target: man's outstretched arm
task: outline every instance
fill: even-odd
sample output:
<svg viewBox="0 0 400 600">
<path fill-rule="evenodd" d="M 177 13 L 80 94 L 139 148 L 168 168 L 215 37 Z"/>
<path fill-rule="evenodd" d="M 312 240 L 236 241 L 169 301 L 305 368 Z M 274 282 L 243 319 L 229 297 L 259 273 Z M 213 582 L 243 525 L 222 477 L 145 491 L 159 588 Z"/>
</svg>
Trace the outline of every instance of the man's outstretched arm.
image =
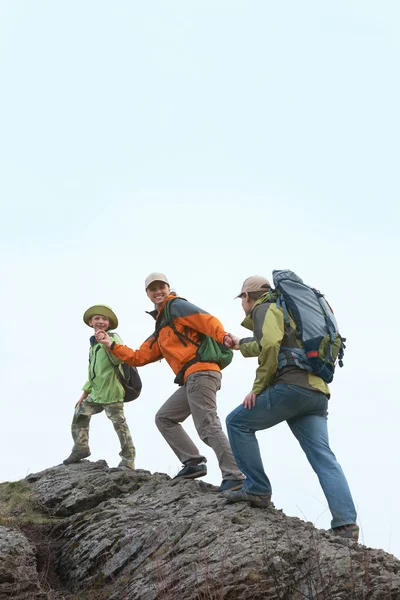
<svg viewBox="0 0 400 600">
<path fill-rule="evenodd" d="M 144 342 L 138 350 L 134 350 L 124 345 L 115 343 L 105 331 L 100 331 L 96 333 L 96 340 L 105 346 L 109 352 L 125 363 L 136 367 L 143 366 L 150 363 L 155 362 L 163 358 L 157 341 L 153 335 Z"/>
</svg>

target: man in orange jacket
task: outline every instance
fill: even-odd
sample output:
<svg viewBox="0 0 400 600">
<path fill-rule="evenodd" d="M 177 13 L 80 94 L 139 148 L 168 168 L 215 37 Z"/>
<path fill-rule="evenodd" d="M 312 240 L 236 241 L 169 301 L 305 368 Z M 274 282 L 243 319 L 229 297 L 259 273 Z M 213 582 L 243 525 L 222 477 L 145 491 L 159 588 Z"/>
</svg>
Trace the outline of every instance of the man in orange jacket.
<svg viewBox="0 0 400 600">
<path fill-rule="evenodd" d="M 200 334 L 204 334 L 230 347 L 231 341 L 229 336 L 218 319 L 191 303 L 170 293 L 168 278 L 163 273 L 152 273 L 146 278 L 145 285 L 146 293 L 157 309 L 156 322 L 156 330 L 136 351 L 115 342 L 104 332 L 99 333 L 97 340 L 106 346 L 110 352 L 124 362 L 137 367 L 165 358 L 177 377 L 182 379 L 183 384 L 164 404 L 157 413 L 155 419 L 157 427 L 167 442 L 184 465 L 176 477 L 196 478 L 207 474 L 206 460 L 180 424 L 191 414 L 201 440 L 213 449 L 217 457 L 222 474 L 221 492 L 241 489 L 243 476 L 236 464 L 227 438 L 222 429 L 216 407 L 216 394 L 221 386 L 221 374 L 219 366 L 214 362 L 200 362 L 196 356 Z M 173 298 L 169 308 L 170 316 L 168 320 L 164 314 L 165 305 Z"/>
</svg>

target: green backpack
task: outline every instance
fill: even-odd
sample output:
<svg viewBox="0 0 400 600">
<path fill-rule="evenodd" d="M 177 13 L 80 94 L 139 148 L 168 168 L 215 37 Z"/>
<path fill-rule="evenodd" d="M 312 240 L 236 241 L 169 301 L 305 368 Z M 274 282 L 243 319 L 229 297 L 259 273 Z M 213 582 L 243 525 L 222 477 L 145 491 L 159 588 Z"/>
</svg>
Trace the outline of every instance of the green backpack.
<svg viewBox="0 0 400 600">
<path fill-rule="evenodd" d="M 173 298 L 167 302 L 164 308 L 163 316 L 160 321 L 156 325 L 156 338 L 162 326 L 170 326 L 181 342 L 185 346 L 189 343 L 197 346 L 196 356 L 185 364 L 181 370 L 177 374 L 174 380 L 179 386 L 183 385 L 185 372 L 191 365 L 197 362 L 215 362 L 222 370 L 231 363 L 233 356 L 233 351 L 229 349 L 223 344 L 219 343 L 209 336 L 198 332 L 201 341 L 198 343 L 193 340 L 187 335 L 177 330 L 171 317 L 170 304 L 176 300 L 186 300 L 182 298 Z"/>
</svg>

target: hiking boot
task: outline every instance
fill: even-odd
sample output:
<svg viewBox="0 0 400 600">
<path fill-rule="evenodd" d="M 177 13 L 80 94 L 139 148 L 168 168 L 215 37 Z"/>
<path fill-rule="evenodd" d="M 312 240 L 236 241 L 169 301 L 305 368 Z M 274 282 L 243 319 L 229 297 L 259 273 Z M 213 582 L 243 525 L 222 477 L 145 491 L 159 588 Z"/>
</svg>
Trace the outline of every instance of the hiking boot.
<svg viewBox="0 0 400 600">
<path fill-rule="evenodd" d="M 359 526 L 355 524 L 348 524 L 330 529 L 329 532 L 339 537 L 347 539 L 351 539 L 358 542 L 359 534 Z"/>
<path fill-rule="evenodd" d="M 220 486 L 219 487 L 219 492 L 226 492 L 239 490 L 242 488 L 243 482 L 245 480 L 234 480 L 226 479 L 228 480 L 223 480 Z"/>
<path fill-rule="evenodd" d="M 72 451 L 69 457 L 63 461 L 63 465 L 67 465 L 80 462 L 81 460 L 90 456 L 91 454 L 89 450 L 83 450 L 81 451 Z"/>
<path fill-rule="evenodd" d="M 228 503 L 244 502 L 249 502 L 252 507 L 262 508 L 266 508 L 270 505 L 271 501 L 271 496 L 267 495 L 257 495 L 249 493 L 242 489 L 238 491 L 234 491 L 226 492 L 223 495 L 227 502 Z"/>
<path fill-rule="evenodd" d="M 133 470 L 135 470 L 135 466 L 134 461 L 130 461 L 126 459 L 122 459 L 118 465 L 118 468 L 125 468 Z"/>
<path fill-rule="evenodd" d="M 179 479 L 177 478 L 188 479 L 192 479 L 196 478 L 201 477 L 207 474 L 207 468 L 205 463 L 195 464 L 189 463 L 183 467 L 173 479 Z"/>
</svg>

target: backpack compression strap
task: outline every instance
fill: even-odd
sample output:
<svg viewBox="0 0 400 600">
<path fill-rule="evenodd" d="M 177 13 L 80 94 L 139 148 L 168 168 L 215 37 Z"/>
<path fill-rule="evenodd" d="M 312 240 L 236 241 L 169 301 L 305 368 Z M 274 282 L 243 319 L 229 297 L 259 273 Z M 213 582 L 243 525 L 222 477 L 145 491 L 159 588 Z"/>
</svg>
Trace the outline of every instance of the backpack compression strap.
<svg viewBox="0 0 400 600">
<path fill-rule="evenodd" d="M 312 372 L 312 369 L 308 362 L 306 353 L 303 349 L 290 347 L 281 346 L 278 358 L 278 370 L 288 366 L 296 366 L 299 368 Z M 279 294 L 276 301 L 276 306 L 282 309 L 286 325 L 290 327 L 290 320 L 288 311 L 285 300 L 281 294 Z"/>
</svg>

